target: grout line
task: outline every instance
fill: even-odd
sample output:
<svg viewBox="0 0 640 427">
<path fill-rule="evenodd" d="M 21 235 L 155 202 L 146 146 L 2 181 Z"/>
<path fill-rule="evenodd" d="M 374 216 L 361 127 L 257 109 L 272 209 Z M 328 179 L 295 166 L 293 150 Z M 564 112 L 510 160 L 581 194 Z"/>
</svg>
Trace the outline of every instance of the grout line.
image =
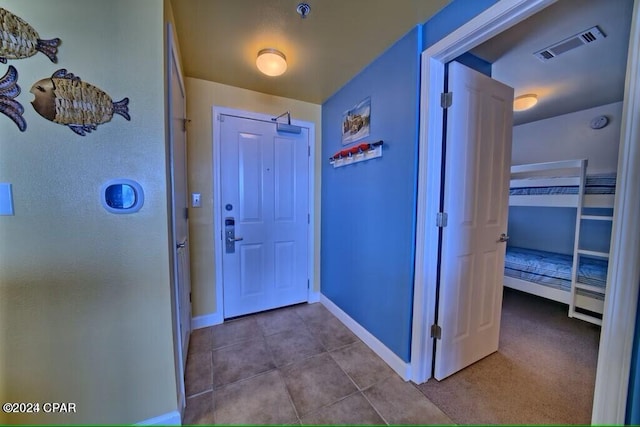
<svg viewBox="0 0 640 427">
<path fill-rule="evenodd" d="M 332 352 L 329 352 L 329 354 L 332 359 L 340 369 L 349 379 L 353 383 L 356 388 L 357 392 L 361 394 L 364 398 L 385 423 L 389 426 L 389 423 L 382 415 L 375 406 L 367 397 L 364 393 L 364 390 L 371 388 L 373 385 L 361 389 L 359 385 L 355 381 L 343 368 L 333 356 Z M 335 403 L 348 397 L 356 393 L 351 393 L 350 395 L 346 396 L 341 399 L 337 400 Z M 349 344 L 352 345 L 357 344 L 357 340 L 356 342 Z M 343 349 L 348 346 L 344 346 Z"/>
<path fill-rule="evenodd" d="M 283 377 L 282 372 L 278 369 L 277 369 L 279 377 L 284 385 L 285 390 L 296 415 L 296 417 L 297 421 L 301 424 L 302 423 L 300 415 L 291 395 L 291 393 L 287 384 Z"/>
<path fill-rule="evenodd" d="M 197 397 L 198 397 L 206 393 L 212 392 L 214 391 L 212 387 L 211 389 L 207 389 L 185 397 L 185 400 L 191 399 Z"/>
<path fill-rule="evenodd" d="M 239 379 L 235 381 L 219 385 L 220 386 L 213 386 L 213 391 L 219 390 L 227 386 L 234 385 L 257 377 L 279 369 L 275 367 L 254 374 L 248 377 Z"/>
<path fill-rule="evenodd" d="M 390 425 L 390 423 L 382 414 L 378 409 L 368 398 L 364 392 L 364 389 L 362 393 L 362 394 L 365 399 L 371 406 L 378 415 L 386 424 L 386 425 Z M 366 389 L 368 389 L 374 386 L 371 386 Z"/>
</svg>

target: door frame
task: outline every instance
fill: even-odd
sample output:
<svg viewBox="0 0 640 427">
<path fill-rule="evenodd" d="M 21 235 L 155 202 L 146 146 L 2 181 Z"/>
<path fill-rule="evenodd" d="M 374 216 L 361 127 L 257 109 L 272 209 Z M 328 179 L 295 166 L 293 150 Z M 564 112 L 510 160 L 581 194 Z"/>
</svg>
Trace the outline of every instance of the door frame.
<svg viewBox="0 0 640 427">
<path fill-rule="evenodd" d="M 174 355 L 178 410 L 182 420 L 186 404 L 185 375 L 184 363 L 187 355 L 183 354 L 183 347 L 180 324 L 181 319 L 180 302 L 180 294 L 178 274 L 178 259 L 175 255 L 175 249 L 177 244 L 176 233 L 173 181 L 174 167 L 173 143 L 172 104 L 171 80 L 172 66 L 174 62 L 178 72 L 178 78 L 181 90 L 185 95 L 185 110 L 186 108 L 186 90 L 181 70 L 181 65 L 174 38 L 174 31 L 171 23 L 166 23 L 166 52 L 165 59 L 166 99 L 166 138 L 167 170 L 168 184 L 167 193 L 169 197 L 168 203 L 170 227 L 169 246 L 169 253 L 171 276 L 171 308 L 172 314 Z"/>
<path fill-rule="evenodd" d="M 214 243 L 216 312 L 215 323 L 223 323 L 224 319 L 223 296 L 223 282 L 222 259 L 224 250 L 223 243 L 223 223 L 220 209 L 222 205 L 221 194 L 221 160 L 220 156 L 221 142 L 221 130 L 219 119 L 220 115 L 226 115 L 268 122 L 281 113 L 280 111 L 272 115 L 218 106 L 212 106 L 213 144 L 213 197 Z M 308 129 L 309 153 L 307 166 L 308 170 L 308 206 L 309 220 L 307 230 L 308 245 L 307 260 L 307 273 L 309 285 L 307 295 L 307 302 L 319 302 L 319 292 L 314 291 L 313 277 L 314 273 L 315 247 L 315 168 L 315 123 L 292 119 L 291 124 Z"/>
<path fill-rule="evenodd" d="M 634 186 L 640 175 L 640 154 L 636 142 L 640 140 L 640 60 L 640 25 L 638 25 L 640 0 L 635 0 L 630 34 L 621 130 L 620 144 L 610 262 L 615 268 L 610 268 L 608 277 L 609 289 L 606 296 L 599 350 L 592 418 L 594 424 L 624 424 L 637 305 L 640 271 L 636 261 L 640 258 L 640 245 L 635 241 L 640 233 L 640 196 Z M 411 358 L 412 380 L 417 383 L 425 382 L 431 375 L 434 340 L 429 337 L 430 326 L 435 323 L 436 269 L 438 255 L 438 229 L 434 223 L 439 208 L 440 190 L 440 172 L 442 153 L 442 109 L 440 105 L 440 94 L 444 85 L 444 64 L 552 4 L 557 0 L 502 0 L 487 9 L 423 52 L 421 56 L 421 74 L 418 197 Z"/>
</svg>

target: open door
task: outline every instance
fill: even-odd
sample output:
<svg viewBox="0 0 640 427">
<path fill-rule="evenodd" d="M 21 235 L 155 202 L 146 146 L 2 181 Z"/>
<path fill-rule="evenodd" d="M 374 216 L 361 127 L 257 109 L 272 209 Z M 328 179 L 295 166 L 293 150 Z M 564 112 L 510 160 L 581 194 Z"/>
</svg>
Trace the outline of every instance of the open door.
<svg viewBox="0 0 640 427">
<path fill-rule="evenodd" d="M 447 112 L 443 207 L 447 220 L 442 232 L 441 265 L 439 286 L 438 321 L 441 339 L 436 342 L 434 378 L 441 380 L 498 350 L 502 298 L 504 259 L 507 236 L 508 194 L 513 118 L 513 89 L 456 62 L 449 63 L 449 90 L 452 94 L 452 102 Z"/>
<path fill-rule="evenodd" d="M 178 411 L 183 415 L 186 404 L 185 384 L 184 384 L 188 346 L 191 329 L 190 269 L 188 227 L 188 218 L 186 130 L 185 131 L 186 111 L 185 89 L 171 23 L 166 23 L 166 34 L 167 122 L 168 165 L 170 176 L 169 188 L 170 218 L 170 232 L 169 239 L 171 254 L 172 287 L 171 306 L 173 329 L 173 344 Z"/>
<path fill-rule="evenodd" d="M 171 79 L 171 101 L 170 105 L 171 117 L 171 152 L 172 172 L 171 176 L 173 213 L 174 254 L 178 295 L 178 305 L 180 328 L 180 338 L 182 347 L 183 367 L 185 369 L 191 328 L 191 295 L 190 272 L 189 237 L 187 179 L 187 161 L 185 119 L 186 112 L 184 90 L 180 76 L 180 72 L 176 63 L 172 56 Z"/>
</svg>

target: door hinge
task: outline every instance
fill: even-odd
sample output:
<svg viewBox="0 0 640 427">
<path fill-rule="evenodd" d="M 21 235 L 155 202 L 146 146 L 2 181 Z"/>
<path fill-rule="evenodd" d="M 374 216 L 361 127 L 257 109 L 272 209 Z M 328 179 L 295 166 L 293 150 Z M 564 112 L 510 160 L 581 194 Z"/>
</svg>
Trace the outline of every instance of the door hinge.
<svg viewBox="0 0 640 427">
<path fill-rule="evenodd" d="M 310 281 L 308 278 L 307 283 L 307 289 L 310 289 Z"/>
<path fill-rule="evenodd" d="M 430 334 L 431 338 L 440 339 L 441 339 L 442 330 L 441 327 L 435 324 L 431 326 L 431 332 Z"/>
<path fill-rule="evenodd" d="M 192 295 L 190 291 L 189 296 L 189 301 L 191 304 L 192 300 Z"/>
<path fill-rule="evenodd" d="M 448 222 L 448 214 L 443 212 L 438 212 L 436 218 L 436 226 L 440 228 L 446 227 Z"/>
<path fill-rule="evenodd" d="M 310 157 L 310 146 L 308 146 L 308 157 Z"/>
<path fill-rule="evenodd" d="M 444 92 L 442 93 L 441 94 L 441 107 L 445 109 L 451 107 L 452 103 L 452 92 Z"/>
<path fill-rule="evenodd" d="M 183 132 L 186 132 L 187 130 L 187 124 L 192 121 L 191 120 L 186 118 L 184 118 L 182 119 L 183 125 Z"/>
<path fill-rule="evenodd" d="M 310 215 L 308 212 L 308 224 L 310 224 Z"/>
</svg>

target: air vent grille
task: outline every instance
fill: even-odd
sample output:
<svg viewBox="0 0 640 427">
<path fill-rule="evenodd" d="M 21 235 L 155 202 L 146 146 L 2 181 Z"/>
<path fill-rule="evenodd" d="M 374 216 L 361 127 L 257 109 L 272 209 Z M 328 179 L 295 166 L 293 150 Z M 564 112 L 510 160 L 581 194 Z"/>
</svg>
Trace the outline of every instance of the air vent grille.
<svg viewBox="0 0 640 427">
<path fill-rule="evenodd" d="M 545 62 L 560 55 L 583 45 L 597 41 L 606 37 L 604 33 L 596 26 L 577 34 L 534 53 L 537 58 L 542 61 Z"/>
</svg>

